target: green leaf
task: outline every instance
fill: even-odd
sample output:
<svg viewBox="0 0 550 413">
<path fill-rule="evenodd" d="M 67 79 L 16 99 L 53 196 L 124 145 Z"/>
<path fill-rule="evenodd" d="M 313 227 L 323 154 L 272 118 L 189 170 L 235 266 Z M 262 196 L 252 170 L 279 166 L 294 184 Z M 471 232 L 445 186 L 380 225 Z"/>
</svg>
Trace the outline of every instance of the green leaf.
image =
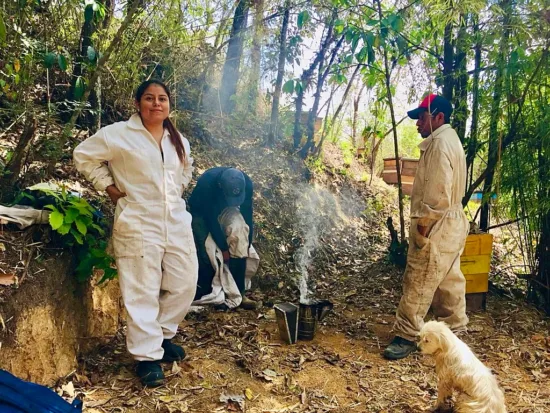
<svg viewBox="0 0 550 413">
<path fill-rule="evenodd" d="M 60 212 L 57 209 L 50 214 L 49 218 L 49 222 L 52 228 L 52 229 L 56 230 L 60 228 L 63 224 L 64 220 L 64 215 Z"/>
<path fill-rule="evenodd" d="M 96 229 L 100 235 L 104 235 L 105 233 L 104 229 L 100 227 L 100 226 L 96 224 L 91 224 L 92 228 Z"/>
<path fill-rule="evenodd" d="M 345 23 L 343 20 L 339 19 L 337 19 L 334 23 L 334 29 L 337 34 L 339 34 L 343 31 L 345 27 Z"/>
<path fill-rule="evenodd" d="M 365 41 L 368 46 L 372 47 L 375 42 L 375 37 L 373 33 L 371 32 L 366 32 L 364 36 Z"/>
<path fill-rule="evenodd" d="M 347 31 L 346 29 L 345 39 L 348 44 L 351 42 L 354 36 L 354 31 L 352 29 L 348 29 Z"/>
<path fill-rule="evenodd" d="M 94 13 L 93 6 L 92 4 L 88 4 L 85 8 L 84 13 L 85 21 L 86 23 L 90 23 L 92 21 Z"/>
<path fill-rule="evenodd" d="M 85 257 L 80 259 L 79 265 L 77 266 L 75 272 L 76 270 L 77 277 L 80 281 L 84 281 L 92 275 L 94 265 L 93 265 L 95 260 L 89 255 Z"/>
<path fill-rule="evenodd" d="M 2 14 L 0 14 L 0 44 L 4 44 L 6 42 L 7 36 L 6 26 L 5 25 Z"/>
<path fill-rule="evenodd" d="M 95 63 L 97 56 L 97 54 L 95 50 L 92 46 L 88 46 L 87 51 L 87 57 L 90 62 Z"/>
<path fill-rule="evenodd" d="M 105 252 L 107 251 L 98 248 L 94 248 L 90 250 L 90 252 L 91 256 L 95 258 L 102 258 L 109 257 L 109 255 Z"/>
<path fill-rule="evenodd" d="M 310 15 L 309 17 L 309 13 L 306 9 L 298 14 L 297 25 L 300 30 L 303 26 L 305 24 L 309 21 Z"/>
<path fill-rule="evenodd" d="M 375 59 L 375 55 L 374 50 L 372 47 L 368 47 L 368 63 L 370 64 L 374 63 Z"/>
<path fill-rule="evenodd" d="M 284 83 L 282 90 L 283 90 L 284 93 L 287 93 L 292 94 L 294 91 L 294 81 L 295 80 L 291 79 Z"/>
<path fill-rule="evenodd" d="M 76 218 L 80 215 L 80 211 L 78 209 L 70 207 L 66 212 L 64 220 L 64 222 L 70 224 L 74 222 Z"/>
<path fill-rule="evenodd" d="M 368 48 L 369 47 L 365 46 L 360 50 L 360 52 L 355 55 L 356 58 L 358 62 L 363 63 L 364 63 L 367 57 L 368 52 Z"/>
<path fill-rule="evenodd" d="M 44 63 L 45 67 L 49 69 L 52 68 L 55 63 L 57 59 L 57 57 L 55 53 L 49 52 L 44 56 Z"/>
<path fill-rule="evenodd" d="M 101 284 L 105 281 L 114 279 L 117 275 L 117 270 L 116 270 L 112 268 L 104 268 L 104 274 L 100 281 L 99 280 L 98 284 Z"/>
<path fill-rule="evenodd" d="M 69 232 L 71 228 L 71 224 L 63 224 L 57 231 L 59 234 L 63 235 L 67 235 Z"/>
<path fill-rule="evenodd" d="M 80 101 L 84 93 L 84 82 L 81 76 L 80 75 L 77 79 L 75 84 L 74 97 L 76 100 Z"/>
<path fill-rule="evenodd" d="M 82 245 L 84 244 L 84 240 L 81 234 L 73 229 L 71 227 L 70 232 L 73 236 L 78 244 Z"/>
<path fill-rule="evenodd" d="M 354 52 L 357 46 L 360 39 L 361 39 L 361 34 L 357 32 L 352 41 L 351 48 L 352 52 Z"/>
<path fill-rule="evenodd" d="M 75 221 L 76 226 L 78 231 L 83 235 L 86 235 L 87 231 L 87 227 L 80 217 L 77 217 Z"/>
<path fill-rule="evenodd" d="M 92 217 L 93 215 L 93 214 L 88 208 L 77 206 L 75 206 L 79 211 L 81 215 Z"/>
<path fill-rule="evenodd" d="M 375 74 L 374 73 L 370 73 L 367 77 L 367 86 L 369 89 L 373 89 L 377 82 L 377 78 Z"/>
<path fill-rule="evenodd" d="M 303 86 L 302 82 L 298 81 L 297 81 L 295 85 L 295 90 L 297 94 L 298 92 L 298 94 L 303 92 Z"/>
<path fill-rule="evenodd" d="M 388 21 L 390 26 L 394 31 L 399 32 L 403 29 L 404 25 L 403 21 L 400 15 L 391 15 L 388 17 Z"/>
<path fill-rule="evenodd" d="M 67 64 L 67 60 L 64 55 L 59 54 L 58 57 L 58 64 L 62 71 L 66 71 L 68 66 Z"/>
</svg>

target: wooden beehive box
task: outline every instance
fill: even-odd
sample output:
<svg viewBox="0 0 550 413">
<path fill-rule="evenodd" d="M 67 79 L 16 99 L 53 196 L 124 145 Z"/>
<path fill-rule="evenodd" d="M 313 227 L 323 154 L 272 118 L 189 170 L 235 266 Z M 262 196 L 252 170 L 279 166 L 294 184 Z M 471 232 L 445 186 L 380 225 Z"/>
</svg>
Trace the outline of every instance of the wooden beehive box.
<svg viewBox="0 0 550 413">
<path fill-rule="evenodd" d="M 418 159 L 406 158 L 400 158 L 400 164 L 401 178 L 403 193 L 410 196 L 412 193 L 412 188 L 418 163 Z M 398 183 L 396 162 L 395 158 L 384 158 L 384 168 L 382 175 L 383 180 L 388 184 L 396 185 Z"/>
<path fill-rule="evenodd" d="M 472 234 L 468 235 L 463 253 L 461 257 L 461 270 L 466 279 L 466 298 L 468 310 L 472 311 L 485 309 L 486 298 L 486 294 L 488 290 L 488 277 L 490 268 L 493 238 L 492 234 L 483 233 L 481 234 Z"/>
</svg>

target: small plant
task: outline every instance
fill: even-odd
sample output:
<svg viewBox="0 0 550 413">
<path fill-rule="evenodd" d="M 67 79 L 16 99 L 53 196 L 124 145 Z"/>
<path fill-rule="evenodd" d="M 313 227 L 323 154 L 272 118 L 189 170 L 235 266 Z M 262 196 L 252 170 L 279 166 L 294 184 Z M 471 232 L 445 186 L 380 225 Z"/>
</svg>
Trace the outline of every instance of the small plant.
<svg viewBox="0 0 550 413">
<path fill-rule="evenodd" d="M 61 236 L 61 242 L 66 246 L 73 248 L 78 260 L 78 264 L 75 271 L 78 281 L 85 281 L 93 275 L 94 270 L 103 270 L 103 276 L 99 283 L 115 278 L 117 274 L 114 264 L 115 259 L 106 252 L 107 244 L 105 237 L 105 231 L 102 227 L 104 224 L 100 213 L 84 199 L 70 193 L 63 187 L 59 190 L 55 190 L 48 186 L 37 185 L 28 189 L 41 191 L 47 196 L 51 203 L 43 207 L 51 211 L 49 221 L 51 228 Z M 22 196 L 32 199 L 32 195 L 23 193 Z"/>
<path fill-rule="evenodd" d="M 307 158 L 306 158 L 305 162 L 309 169 L 315 172 L 320 173 L 324 171 L 325 167 L 325 165 L 321 156 L 317 157 L 312 156 Z"/>
</svg>

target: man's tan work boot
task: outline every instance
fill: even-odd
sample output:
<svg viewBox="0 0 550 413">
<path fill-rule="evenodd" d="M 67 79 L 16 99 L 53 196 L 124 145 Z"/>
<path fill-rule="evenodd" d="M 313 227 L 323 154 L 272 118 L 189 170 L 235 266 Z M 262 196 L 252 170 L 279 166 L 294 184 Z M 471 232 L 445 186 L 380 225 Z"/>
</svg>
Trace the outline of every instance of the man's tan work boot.
<svg viewBox="0 0 550 413">
<path fill-rule="evenodd" d="M 261 307 L 262 302 L 255 301 L 243 295 L 242 300 L 242 301 L 240 305 L 241 308 L 247 310 L 255 310 Z"/>
</svg>

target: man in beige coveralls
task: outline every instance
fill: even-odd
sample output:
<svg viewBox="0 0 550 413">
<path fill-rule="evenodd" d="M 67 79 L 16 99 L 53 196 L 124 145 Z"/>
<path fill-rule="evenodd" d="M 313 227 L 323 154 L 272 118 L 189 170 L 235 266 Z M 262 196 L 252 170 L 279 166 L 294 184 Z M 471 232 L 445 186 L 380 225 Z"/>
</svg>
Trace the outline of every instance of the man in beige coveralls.
<svg viewBox="0 0 550 413">
<path fill-rule="evenodd" d="M 421 156 L 416 174 L 411 197 L 411 222 L 407 263 L 403 283 L 403 295 L 397 310 L 394 328 L 396 336 L 384 352 L 385 357 L 392 360 L 404 358 L 416 349 L 415 341 L 423 324 L 426 315 L 431 305 L 436 318 L 447 323 L 453 331 L 465 331 L 468 320 L 465 311 L 465 291 L 466 281 L 460 269 L 460 256 L 463 250 L 469 227 L 461 202 L 465 192 L 466 176 L 465 154 L 460 139 L 449 124 L 452 106 L 445 98 L 433 94 L 426 97 L 418 108 L 408 112 L 409 118 L 418 119 L 416 124 L 419 132 L 424 139 L 420 144 Z"/>
</svg>

